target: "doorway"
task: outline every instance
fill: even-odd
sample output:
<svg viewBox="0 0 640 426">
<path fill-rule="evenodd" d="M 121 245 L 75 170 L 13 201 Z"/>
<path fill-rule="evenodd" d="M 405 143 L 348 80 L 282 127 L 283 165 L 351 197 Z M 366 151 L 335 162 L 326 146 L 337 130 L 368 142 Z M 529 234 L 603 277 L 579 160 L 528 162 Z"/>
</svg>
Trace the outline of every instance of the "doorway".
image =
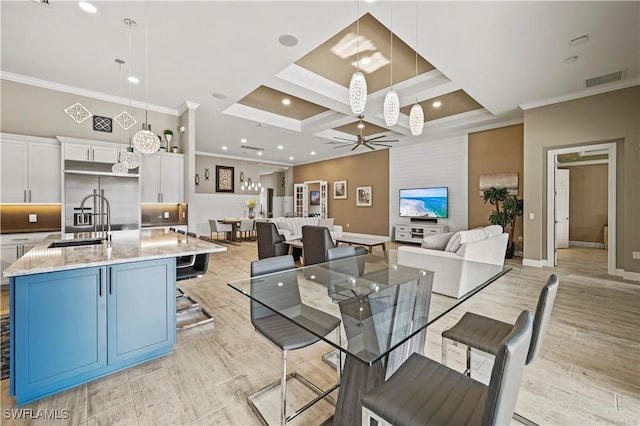
<svg viewBox="0 0 640 426">
<path fill-rule="evenodd" d="M 558 228 L 559 218 L 563 213 L 564 207 L 560 203 L 558 196 L 562 199 L 565 192 L 562 182 L 565 175 L 558 167 L 558 156 L 574 153 L 597 152 L 606 154 L 608 158 L 607 184 L 608 188 L 607 210 L 608 241 L 603 242 L 608 246 L 607 267 L 607 274 L 616 276 L 616 142 L 598 144 L 584 145 L 577 147 L 553 149 L 547 152 L 547 208 L 546 217 L 547 239 L 547 257 L 545 264 L 552 267 L 558 265 L 558 242 L 562 246 L 563 236 L 558 234 L 563 228 Z M 590 163 L 586 161 L 582 163 L 586 165 Z M 568 178 L 566 184 L 568 188 Z"/>
</svg>

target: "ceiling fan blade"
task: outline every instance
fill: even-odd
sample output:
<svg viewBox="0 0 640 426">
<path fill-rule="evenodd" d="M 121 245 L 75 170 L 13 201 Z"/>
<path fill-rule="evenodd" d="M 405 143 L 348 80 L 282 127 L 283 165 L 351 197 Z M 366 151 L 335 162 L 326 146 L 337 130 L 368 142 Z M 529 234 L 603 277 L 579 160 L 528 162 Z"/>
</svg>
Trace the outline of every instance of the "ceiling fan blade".
<svg viewBox="0 0 640 426">
<path fill-rule="evenodd" d="M 388 147 L 390 148 L 394 146 L 390 145 L 387 145 L 382 143 L 376 142 L 372 143 L 372 145 L 378 146 Z"/>
<path fill-rule="evenodd" d="M 372 146 L 367 143 L 369 142 L 364 142 L 363 145 L 371 150 L 375 150 L 375 147 Z"/>
<path fill-rule="evenodd" d="M 334 144 L 332 145 L 338 144 L 342 144 L 355 143 L 352 141 L 348 141 L 350 142 L 344 141 L 327 141 L 329 142 L 325 142 L 325 144 Z"/>
<path fill-rule="evenodd" d="M 358 144 L 355 144 L 353 148 L 350 150 L 352 151 L 359 147 L 361 144 L 357 143 Z"/>
<path fill-rule="evenodd" d="M 365 139 L 365 142 L 368 142 L 376 140 L 381 138 L 388 137 L 385 135 L 381 135 L 376 137 Z"/>
<path fill-rule="evenodd" d="M 344 138 L 338 137 L 334 137 L 332 138 L 337 140 L 344 141 L 345 141 L 353 143 L 357 142 L 351 139 Z"/>
<path fill-rule="evenodd" d="M 394 142 L 398 142 L 399 140 L 395 139 L 397 140 L 378 140 L 374 142 L 376 143 L 383 142 L 387 143 Z M 369 142 L 373 142 L 371 141 L 366 141 Z"/>
<path fill-rule="evenodd" d="M 345 145 L 335 146 L 334 145 L 333 149 L 336 149 L 350 146 L 352 144 L 343 144 Z"/>
</svg>

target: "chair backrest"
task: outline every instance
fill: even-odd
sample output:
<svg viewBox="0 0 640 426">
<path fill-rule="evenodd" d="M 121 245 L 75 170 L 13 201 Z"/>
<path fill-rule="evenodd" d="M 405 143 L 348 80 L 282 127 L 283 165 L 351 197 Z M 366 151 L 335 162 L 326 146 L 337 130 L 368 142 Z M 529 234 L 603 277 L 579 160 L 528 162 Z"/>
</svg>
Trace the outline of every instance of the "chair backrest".
<svg viewBox="0 0 640 426">
<path fill-rule="evenodd" d="M 254 227 L 254 220 L 252 219 L 242 219 L 240 223 L 240 226 L 239 231 L 243 232 L 248 231 L 252 231 Z"/>
<path fill-rule="evenodd" d="M 197 234 L 193 232 L 187 232 L 186 235 L 190 237 L 197 238 Z"/>
<path fill-rule="evenodd" d="M 496 354 L 484 408 L 482 426 L 510 424 L 514 412 L 533 329 L 533 318 L 529 311 L 524 310 L 518 317 L 510 333 L 503 340 Z"/>
<path fill-rule="evenodd" d="M 269 258 L 275 256 L 274 244 L 283 241 L 283 237 L 280 236 L 274 223 L 270 222 L 257 222 L 256 225 L 257 238 L 258 254 L 259 259 Z"/>
<path fill-rule="evenodd" d="M 337 246 L 327 250 L 327 262 L 330 262 L 329 268 L 332 270 L 356 277 L 362 274 L 359 267 L 359 259 L 355 259 L 356 253 L 355 247 L 351 246 Z M 345 259 L 353 257 L 355 258 L 350 261 Z"/>
<path fill-rule="evenodd" d="M 556 297 L 559 284 L 559 279 L 555 274 L 551 274 L 548 279 L 540 294 L 535 314 L 533 326 L 533 332 L 526 362 L 527 365 L 533 361 L 537 356 L 540 350 L 542 343 L 547 332 L 549 322 L 554 303 Z"/>
<path fill-rule="evenodd" d="M 335 246 L 333 242 L 328 228 L 321 226 L 304 225 L 302 228 L 302 240 L 304 248 L 304 260 L 305 266 L 326 262 L 327 260 L 327 251 Z"/>
<path fill-rule="evenodd" d="M 251 262 L 251 277 L 250 294 L 252 298 L 251 303 L 251 320 L 277 315 L 273 310 L 252 299 L 254 298 L 267 302 L 268 305 L 279 310 L 296 306 L 301 304 L 301 300 L 293 256 L 289 255 L 261 259 Z M 276 276 L 270 277 L 269 274 L 273 274 L 282 271 Z"/>
<path fill-rule="evenodd" d="M 182 234 L 185 235 L 186 233 L 184 230 L 178 229 L 177 232 Z"/>
</svg>

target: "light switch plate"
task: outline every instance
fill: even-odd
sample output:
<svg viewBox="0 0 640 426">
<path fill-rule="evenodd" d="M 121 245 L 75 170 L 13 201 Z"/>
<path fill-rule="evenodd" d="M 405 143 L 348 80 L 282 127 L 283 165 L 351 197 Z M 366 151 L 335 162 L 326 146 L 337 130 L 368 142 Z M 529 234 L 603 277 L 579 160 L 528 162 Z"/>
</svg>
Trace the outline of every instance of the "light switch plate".
<svg viewBox="0 0 640 426">
<path fill-rule="evenodd" d="M 170 217 L 169 214 L 169 212 L 164 212 L 164 218 L 167 219 Z"/>
<path fill-rule="evenodd" d="M 636 251 L 632 252 L 632 258 L 638 260 L 640 260 L 640 251 Z"/>
<path fill-rule="evenodd" d="M 29 223 L 37 223 L 37 214 L 29 214 Z"/>
<path fill-rule="evenodd" d="M 534 220 L 535 218 L 535 217 L 534 213 L 529 213 L 529 218 L 530 220 Z"/>
</svg>

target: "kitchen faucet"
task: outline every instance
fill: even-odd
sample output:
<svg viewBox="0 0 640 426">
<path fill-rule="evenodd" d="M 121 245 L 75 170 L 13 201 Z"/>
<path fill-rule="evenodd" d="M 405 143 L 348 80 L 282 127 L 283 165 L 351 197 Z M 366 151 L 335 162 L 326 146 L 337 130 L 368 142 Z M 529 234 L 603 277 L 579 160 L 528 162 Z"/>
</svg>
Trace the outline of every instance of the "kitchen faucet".
<svg viewBox="0 0 640 426">
<path fill-rule="evenodd" d="M 86 196 L 82 199 L 80 206 L 81 214 L 84 214 L 84 205 L 86 201 L 90 198 L 101 198 L 106 203 L 107 209 L 107 214 L 106 212 L 107 220 L 107 232 L 106 236 L 107 242 L 107 246 L 111 246 L 112 239 L 111 232 L 111 223 L 110 204 L 107 198 L 102 195 L 97 193 L 93 193 Z M 89 213 L 93 216 L 104 215 L 104 213 Z"/>
</svg>

